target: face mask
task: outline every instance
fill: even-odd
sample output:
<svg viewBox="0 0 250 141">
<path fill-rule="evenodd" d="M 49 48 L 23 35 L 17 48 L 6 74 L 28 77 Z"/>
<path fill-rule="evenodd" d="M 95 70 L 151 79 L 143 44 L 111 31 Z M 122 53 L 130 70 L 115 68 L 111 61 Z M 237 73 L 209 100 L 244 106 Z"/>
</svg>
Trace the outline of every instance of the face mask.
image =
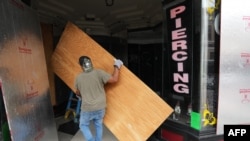
<svg viewBox="0 0 250 141">
<path fill-rule="evenodd" d="M 84 58 L 84 60 L 82 66 L 85 72 L 89 72 L 93 70 L 93 68 L 91 60 L 87 58 Z"/>
</svg>

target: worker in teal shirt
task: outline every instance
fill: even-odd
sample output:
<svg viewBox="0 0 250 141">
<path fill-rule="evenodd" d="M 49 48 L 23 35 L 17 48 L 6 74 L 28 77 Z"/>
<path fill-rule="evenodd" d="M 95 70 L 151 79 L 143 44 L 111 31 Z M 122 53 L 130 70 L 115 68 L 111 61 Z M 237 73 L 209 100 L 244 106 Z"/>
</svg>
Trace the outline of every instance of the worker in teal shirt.
<svg viewBox="0 0 250 141">
<path fill-rule="evenodd" d="M 84 136 L 86 140 L 87 141 L 100 141 L 102 140 L 103 132 L 103 118 L 105 114 L 106 102 L 106 96 L 104 86 L 107 83 L 114 83 L 118 81 L 120 69 L 122 67 L 123 63 L 120 59 L 115 59 L 114 64 L 114 69 L 112 74 L 107 73 L 103 70 L 94 68 L 91 59 L 87 56 L 81 56 L 79 59 L 79 63 L 83 69 L 83 72 L 78 75 L 75 80 L 75 82 L 76 94 L 81 97 L 82 101 L 81 105 L 80 120 L 79 127 Z M 95 137 L 92 133 L 90 129 L 90 121 L 93 121 L 95 128 L 95 132 L 96 130 Z"/>
</svg>

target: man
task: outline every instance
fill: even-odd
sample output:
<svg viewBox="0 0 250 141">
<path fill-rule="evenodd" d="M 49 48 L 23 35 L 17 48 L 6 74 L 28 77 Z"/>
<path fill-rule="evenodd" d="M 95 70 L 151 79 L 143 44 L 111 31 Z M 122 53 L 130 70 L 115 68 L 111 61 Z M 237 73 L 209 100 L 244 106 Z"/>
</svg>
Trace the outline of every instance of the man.
<svg viewBox="0 0 250 141">
<path fill-rule="evenodd" d="M 103 118 L 105 114 L 106 100 L 106 98 L 104 86 L 106 83 L 114 83 L 118 81 L 119 75 L 119 70 L 123 64 L 122 60 L 117 59 L 115 60 L 114 65 L 114 69 L 112 74 L 110 74 L 100 69 L 94 69 L 93 66 L 91 59 L 87 56 L 81 56 L 79 59 L 79 63 L 83 69 L 83 72 L 78 75 L 75 80 L 76 94 L 82 98 L 81 110 L 80 115 L 80 121 L 79 125 L 80 129 L 84 136 L 87 141 L 100 141 L 102 140 L 103 128 Z M 95 126 L 95 132 L 96 130 L 95 137 L 92 133 L 89 126 L 91 120 L 93 122 Z"/>
</svg>

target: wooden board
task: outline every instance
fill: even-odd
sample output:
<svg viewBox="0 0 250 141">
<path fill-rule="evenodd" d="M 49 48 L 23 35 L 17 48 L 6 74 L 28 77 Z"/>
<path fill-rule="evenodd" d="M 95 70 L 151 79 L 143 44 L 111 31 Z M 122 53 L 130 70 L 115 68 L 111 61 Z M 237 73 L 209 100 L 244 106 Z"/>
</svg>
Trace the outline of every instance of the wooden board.
<svg viewBox="0 0 250 141">
<path fill-rule="evenodd" d="M 104 119 L 104 123 L 109 130 L 114 134 L 119 141 L 146 141 L 152 134 L 168 117 L 172 113 L 173 109 L 127 68 L 123 66 L 120 71 L 120 75 L 119 82 L 114 84 L 109 84 L 105 87 L 107 94 L 107 111 Z M 83 55 L 89 56 L 92 60 L 95 68 L 100 68 L 112 73 L 113 69 L 114 57 L 74 24 L 68 22 L 62 35 L 52 56 L 52 66 L 55 73 L 74 91 L 74 82 L 75 78 L 82 70 L 78 63 L 78 58 Z"/>
<path fill-rule="evenodd" d="M 51 102 L 54 107 L 57 103 L 56 99 L 55 86 L 54 80 L 55 82 L 54 75 L 53 71 L 51 67 L 51 63 L 50 59 L 52 55 L 53 51 L 53 26 L 49 24 L 47 24 L 41 23 L 41 29 L 43 42 L 45 55 L 47 68 L 49 81 L 50 91 Z"/>
</svg>

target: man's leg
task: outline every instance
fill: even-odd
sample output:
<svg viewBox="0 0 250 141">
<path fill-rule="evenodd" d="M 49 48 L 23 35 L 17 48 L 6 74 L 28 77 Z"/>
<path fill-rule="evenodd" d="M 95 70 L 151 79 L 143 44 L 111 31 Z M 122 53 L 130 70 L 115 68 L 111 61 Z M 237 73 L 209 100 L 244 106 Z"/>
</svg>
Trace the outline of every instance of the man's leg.
<svg viewBox="0 0 250 141">
<path fill-rule="evenodd" d="M 103 131 L 103 118 L 105 114 L 105 110 L 103 109 L 104 110 L 100 110 L 96 111 L 94 121 L 95 128 L 96 132 L 96 136 L 95 141 L 102 141 Z"/>
<path fill-rule="evenodd" d="M 87 141 L 94 141 L 94 139 L 89 126 L 90 124 L 91 117 L 90 112 L 85 112 L 81 111 L 80 116 L 80 120 L 79 127 L 84 136 L 86 140 Z"/>
</svg>

